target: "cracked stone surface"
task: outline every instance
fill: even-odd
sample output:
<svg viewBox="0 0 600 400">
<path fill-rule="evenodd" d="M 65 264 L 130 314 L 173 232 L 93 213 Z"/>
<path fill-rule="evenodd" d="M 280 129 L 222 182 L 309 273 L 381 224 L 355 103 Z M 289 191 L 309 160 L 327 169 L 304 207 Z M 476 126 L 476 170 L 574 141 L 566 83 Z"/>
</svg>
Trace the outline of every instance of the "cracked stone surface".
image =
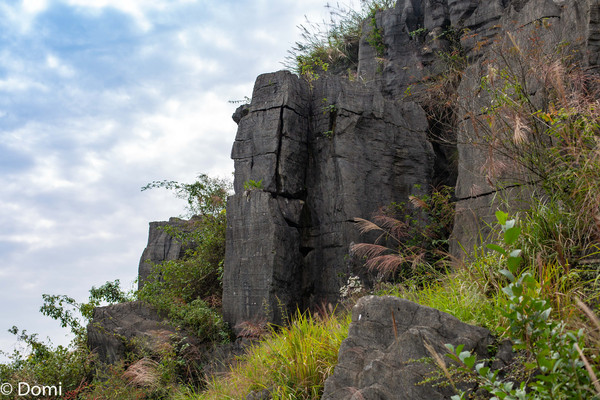
<svg viewBox="0 0 600 400">
<path fill-rule="evenodd" d="M 390 399 L 404 400 L 425 399 L 431 400 L 449 399 L 454 393 L 451 387 L 419 384 L 428 378 L 434 376 L 435 367 L 421 360 L 431 357 L 424 343 L 431 345 L 437 353 L 443 356 L 447 351 L 444 345 L 448 343 L 455 345 L 464 344 L 466 350 L 475 352 L 482 359 L 488 355 L 488 347 L 493 341 L 490 332 L 483 328 L 465 324 L 446 313 L 399 298 L 390 296 L 368 296 L 360 299 L 352 311 L 352 321 L 347 338 L 342 343 L 334 373 L 326 380 L 323 400 L 348 400 L 360 399 L 367 400 Z"/>
<path fill-rule="evenodd" d="M 257 79 L 252 100 L 245 116 L 239 118 L 238 132 L 232 151 L 235 167 L 235 194 L 229 199 L 226 255 L 223 282 L 223 311 L 226 320 L 233 326 L 243 321 L 264 319 L 280 324 L 282 314 L 324 303 L 336 303 L 341 288 L 354 267 L 347 256 L 350 243 L 361 240 L 352 220 L 356 217 L 370 218 L 377 209 L 392 202 L 407 201 L 409 195 L 422 194 L 432 179 L 435 154 L 426 134 L 428 126 L 424 112 L 417 103 L 392 101 L 366 85 L 335 76 L 321 77 L 311 89 L 307 82 L 288 72 L 279 72 L 262 75 Z M 244 190 L 244 181 L 262 181 L 262 188 L 250 191 Z"/>
<path fill-rule="evenodd" d="M 581 48 L 578 54 L 590 68 L 596 68 L 600 46 L 600 14 L 598 0 L 495 0 L 484 2 L 469 0 L 399 0 L 393 9 L 377 12 L 374 17 L 385 45 L 385 55 L 378 55 L 368 42 L 373 21 L 366 21 L 358 52 L 357 79 L 352 82 L 346 76 L 327 74 L 310 83 L 284 70 L 257 77 L 251 103 L 238 109 L 234 115 L 238 130 L 232 153 L 235 165 L 235 193 L 228 208 L 228 234 L 224 281 L 224 311 L 227 321 L 234 325 L 246 318 L 277 321 L 281 312 L 337 301 L 338 292 L 350 273 L 361 273 L 358 263 L 347 257 L 350 243 L 369 239 L 358 235 L 351 221 L 354 217 L 370 218 L 377 209 L 392 202 L 406 202 L 409 195 L 424 194 L 432 185 L 456 183 L 457 210 L 450 251 L 458 257 L 462 248 L 471 249 L 480 237 L 486 237 L 486 223 L 491 223 L 500 199 L 510 198 L 515 210 L 526 206 L 534 188 L 528 187 L 521 191 L 513 186 L 499 194 L 494 183 L 502 180 L 517 184 L 533 181 L 532 177 L 511 167 L 511 159 L 502 160 L 507 166 L 496 176 L 488 177 L 484 167 L 489 153 L 475 127 L 485 125 L 480 112 L 491 100 L 480 85 L 491 64 L 503 68 L 496 46 L 511 45 L 512 39 L 526 50 L 531 32 L 540 36 L 547 49 L 553 50 L 561 40 Z M 469 64 L 463 74 L 458 89 L 457 126 L 445 133 L 457 145 L 444 147 L 434 140 L 439 127 L 405 91 L 411 86 L 417 92 L 426 88 L 428 80 L 448 69 L 437 54 L 452 50 L 451 44 L 443 32 L 456 32 Z M 244 190 L 244 182 L 262 181 L 261 193 L 249 193 Z M 530 79 L 528 88 L 534 101 L 540 101 L 540 84 Z M 510 32 L 513 38 L 508 42 L 506 32 Z"/>
</svg>

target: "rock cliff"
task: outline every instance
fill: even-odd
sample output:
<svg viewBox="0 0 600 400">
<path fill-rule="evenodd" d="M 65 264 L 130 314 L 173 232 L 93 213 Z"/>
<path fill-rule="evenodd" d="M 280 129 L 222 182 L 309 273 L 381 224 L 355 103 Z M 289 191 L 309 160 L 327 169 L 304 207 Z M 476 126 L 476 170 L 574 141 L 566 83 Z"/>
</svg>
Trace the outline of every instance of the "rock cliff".
<svg viewBox="0 0 600 400">
<path fill-rule="evenodd" d="M 141 256 L 138 271 L 138 289 L 141 289 L 152 273 L 153 266 L 162 262 L 181 259 L 184 256 L 186 249 L 193 246 L 189 244 L 185 245 L 176 237 L 175 232 L 187 232 L 192 229 L 194 219 L 184 220 L 173 217 L 166 221 L 162 221 L 150 222 L 149 226 L 148 243 Z"/>
<path fill-rule="evenodd" d="M 470 249 L 480 234 L 485 235 L 485 220 L 489 221 L 500 197 L 523 198 L 522 184 L 531 184 L 528 175 L 509 167 L 491 179 L 484 169 L 490 151 L 476 145 L 477 127 L 482 121 L 481 109 L 491 101 L 481 89 L 481 80 L 492 66 L 503 67 L 498 51 L 507 45 L 556 47 L 560 42 L 579 48 L 579 57 L 592 68 L 598 64 L 599 8 L 597 0 L 560 1 L 556 0 L 495 0 L 483 2 L 468 0 L 399 0 L 394 8 L 374 14 L 376 25 L 365 22 L 359 47 L 355 81 L 346 76 L 322 73 L 319 79 L 309 82 L 286 71 L 258 76 L 251 102 L 233 114 L 239 126 L 232 153 L 235 164 L 235 193 L 228 201 L 227 253 L 225 263 L 223 304 L 224 318 L 234 326 L 243 320 L 262 319 L 281 323 L 282 313 L 338 300 L 338 292 L 350 273 L 360 273 L 360 265 L 349 256 L 349 244 L 361 240 L 351 220 L 356 217 L 370 218 L 375 210 L 392 202 L 406 202 L 409 195 L 420 194 L 438 184 L 456 185 L 456 216 L 451 251 L 459 256 L 461 245 Z M 430 82 L 445 78 L 453 97 L 442 100 L 444 93 L 431 93 Z M 378 54 L 368 33 L 378 28 L 385 54 Z M 497 183 L 511 181 L 515 189 L 500 196 Z M 533 82 L 529 89 L 532 97 L 541 99 Z M 538 44 L 530 40 L 532 32 L 541 37 Z M 460 74 L 451 75 L 453 69 L 461 67 Z M 448 56 L 461 58 L 448 61 Z"/>
<path fill-rule="evenodd" d="M 423 189 L 433 182 L 435 152 L 427 137 L 427 121 L 423 109 L 414 102 L 398 102 L 386 98 L 366 85 L 332 76 L 324 77 L 314 82 L 312 87 L 304 80 L 287 71 L 259 76 L 253 93 L 252 102 L 241 119 L 232 152 L 235 165 L 234 195 L 228 200 L 227 211 L 228 220 L 223 305 L 225 318 L 234 325 L 240 321 L 259 318 L 281 323 L 281 313 L 318 304 L 337 301 L 339 289 L 352 271 L 353 265 L 347 256 L 350 243 L 358 241 L 359 235 L 352 222 L 353 217 L 369 218 L 380 206 L 405 199 L 412 194 L 421 194 L 415 184 L 422 184 Z M 244 182 L 262 182 L 261 188 L 244 188 Z"/>
<path fill-rule="evenodd" d="M 486 232 L 485 221 L 490 221 L 501 197 L 525 201 L 535 187 L 535 179 L 510 165 L 492 176 L 484 167 L 489 162 L 490 150 L 481 144 L 479 128 L 487 123 L 481 110 L 493 101 L 480 84 L 494 70 L 515 66 L 507 54 L 538 49 L 547 53 L 568 47 L 577 50 L 570 54 L 590 69 L 597 69 L 600 61 L 600 0 L 487 0 L 399 0 L 394 8 L 375 13 L 375 26 L 365 23 L 352 81 L 345 73 L 320 73 L 319 79 L 309 81 L 284 71 L 261 75 L 257 79 L 250 104 L 238 108 L 233 117 L 239 127 L 231 154 L 235 164 L 234 193 L 227 202 L 227 241 L 223 280 L 223 315 L 232 327 L 244 321 L 280 323 L 298 307 L 304 309 L 338 301 L 339 290 L 351 273 L 365 276 L 361 263 L 348 252 L 351 244 L 362 240 L 352 218 L 370 218 L 377 209 L 393 202 L 406 202 L 410 195 L 424 194 L 433 186 L 442 184 L 455 186 L 456 213 L 451 252 L 460 257 L 460 245 L 468 249 Z M 425 339 L 441 354 L 444 343 L 462 344 L 486 358 L 491 337 L 485 329 L 465 325 L 445 314 L 398 298 L 362 298 L 354 309 L 350 334 L 340 350 L 340 363 L 326 383 L 324 399 L 417 399 L 450 398 L 450 391 L 422 384 L 418 392 L 412 389 L 430 370 L 424 365 L 406 364 L 411 359 L 427 356 L 423 343 Z M 137 303 L 98 308 L 88 329 L 90 344 L 107 363 L 120 360 L 131 337 L 148 337 L 149 343 L 174 330 L 155 312 Z M 151 222 L 148 244 L 141 259 L 139 273 L 140 288 L 148 278 L 152 263 L 180 258 L 186 249 L 163 226 L 185 230 L 187 221 Z M 526 70 L 527 91 L 535 106 L 541 108 L 545 97 L 538 79 Z M 380 31 L 385 54 L 379 54 L 368 37 L 373 28 Z M 442 92 L 431 92 L 431 82 L 442 82 Z M 443 56 L 460 57 L 450 61 Z"/>
</svg>

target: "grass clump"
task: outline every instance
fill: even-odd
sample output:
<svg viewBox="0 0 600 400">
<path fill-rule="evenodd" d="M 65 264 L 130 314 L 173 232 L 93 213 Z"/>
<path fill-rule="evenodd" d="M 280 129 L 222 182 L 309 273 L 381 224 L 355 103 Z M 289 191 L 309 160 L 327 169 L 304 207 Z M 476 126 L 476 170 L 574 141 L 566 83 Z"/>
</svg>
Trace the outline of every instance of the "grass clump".
<svg viewBox="0 0 600 400">
<path fill-rule="evenodd" d="M 207 390 L 191 398 L 200 400 L 217 399 L 243 399 L 250 392 L 268 390 L 274 399 L 312 399 L 321 397 L 325 379 L 332 373 L 337 360 L 338 350 L 342 340 L 346 337 L 350 318 L 348 314 L 335 315 L 328 313 L 322 316 L 314 316 L 310 314 L 298 312 L 289 325 L 285 327 L 273 327 L 267 337 L 253 347 L 227 375 L 208 382 Z"/>
<path fill-rule="evenodd" d="M 394 7 L 396 0 L 362 0 L 360 9 L 356 10 L 351 7 L 338 4 L 334 6 L 326 5 L 330 10 L 330 20 L 319 23 L 308 22 L 299 26 L 302 39 L 293 46 L 285 60 L 284 65 L 293 72 L 305 77 L 310 81 L 318 79 L 320 73 L 329 71 L 336 73 L 356 70 L 358 62 L 358 52 L 359 44 L 363 31 L 363 26 L 365 19 L 371 26 L 371 33 L 367 40 L 382 57 L 385 50 L 382 39 L 382 32 L 377 26 L 375 16 L 377 12 Z"/>
</svg>

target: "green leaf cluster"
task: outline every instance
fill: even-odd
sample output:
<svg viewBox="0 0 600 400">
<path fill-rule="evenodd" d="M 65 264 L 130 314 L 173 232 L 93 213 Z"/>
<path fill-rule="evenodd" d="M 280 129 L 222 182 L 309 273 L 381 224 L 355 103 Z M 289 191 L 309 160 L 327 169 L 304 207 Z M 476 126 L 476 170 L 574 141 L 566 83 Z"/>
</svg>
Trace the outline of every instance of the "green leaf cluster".
<svg viewBox="0 0 600 400">
<path fill-rule="evenodd" d="M 483 362 L 478 362 L 476 357 L 459 345 L 455 348 L 451 345 L 446 345 L 450 352 L 449 356 L 460 365 L 464 372 L 470 372 L 481 388 L 486 390 L 497 399 L 583 399 L 600 398 L 600 394 L 594 386 L 598 369 L 585 358 L 586 344 L 583 330 L 568 330 L 564 322 L 552 319 L 552 306 L 542 297 L 539 283 L 528 271 L 520 272 L 519 268 L 522 262 L 521 251 L 512 247 L 518 240 L 521 231 L 514 219 L 509 219 L 506 213 L 499 211 L 495 214 L 502 231 L 503 245 L 487 244 L 488 248 L 497 252 L 504 257 L 507 268 L 501 271 L 509 283 L 502 289 L 506 297 L 502 313 L 508 322 L 507 336 L 512 340 L 514 350 L 521 350 L 531 355 L 532 361 L 525 363 L 525 367 L 528 372 L 528 378 L 519 384 L 499 377 L 499 371 L 493 371 Z M 457 400 L 466 398 L 466 392 L 452 397 Z"/>
<path fill-rule="evenodd" d="M 187 200 L 189 211 L 196 214 L 187 222 L 185 227 L 165 227 L 167 233 L 178 240 L 187 248 L 183 258 L 176 260 L 169 260 L 153 266 L 152 272 L 138 294 L 139 299 L 146 301 L 168 315 L 176 323 L 186 328 L 202 339 L 213 341 L 221 341 L 229 339 L 226 325 L 217 310 L 219 306 L 222 293 L 222 276 L 225 251 L 226 211 L 227 196 L 231 190 L 231 183 L 221 179 L 211 178 L 202 173 L 194 183 L 188 184 L 169 181 L 155 182 L 144 187 L 143 190 L 159 187 L 175 191 L 176 196 Z M 262 185 L 262 180 L 257 182 L 253 181 L 254 185 Z"/>
</svg>

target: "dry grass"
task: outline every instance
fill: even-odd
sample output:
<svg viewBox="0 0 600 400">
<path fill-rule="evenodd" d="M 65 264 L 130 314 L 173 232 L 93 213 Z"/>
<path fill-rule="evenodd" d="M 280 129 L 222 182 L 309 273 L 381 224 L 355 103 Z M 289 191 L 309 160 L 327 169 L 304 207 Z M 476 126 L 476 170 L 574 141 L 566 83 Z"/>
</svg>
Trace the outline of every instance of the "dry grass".
<svg viewBox="0 0 600 400">
<path fill-rule="evenodd" d="M 160 379 L 159 367 L 159 363 L 153 360 L 147 358 L 143 358 L 129 366 L 123 374 L 123 378 L 125 378 L 129 384 L 137 387 L 148 388 L 154 388 L 158 387 Z"/>
</svg>

